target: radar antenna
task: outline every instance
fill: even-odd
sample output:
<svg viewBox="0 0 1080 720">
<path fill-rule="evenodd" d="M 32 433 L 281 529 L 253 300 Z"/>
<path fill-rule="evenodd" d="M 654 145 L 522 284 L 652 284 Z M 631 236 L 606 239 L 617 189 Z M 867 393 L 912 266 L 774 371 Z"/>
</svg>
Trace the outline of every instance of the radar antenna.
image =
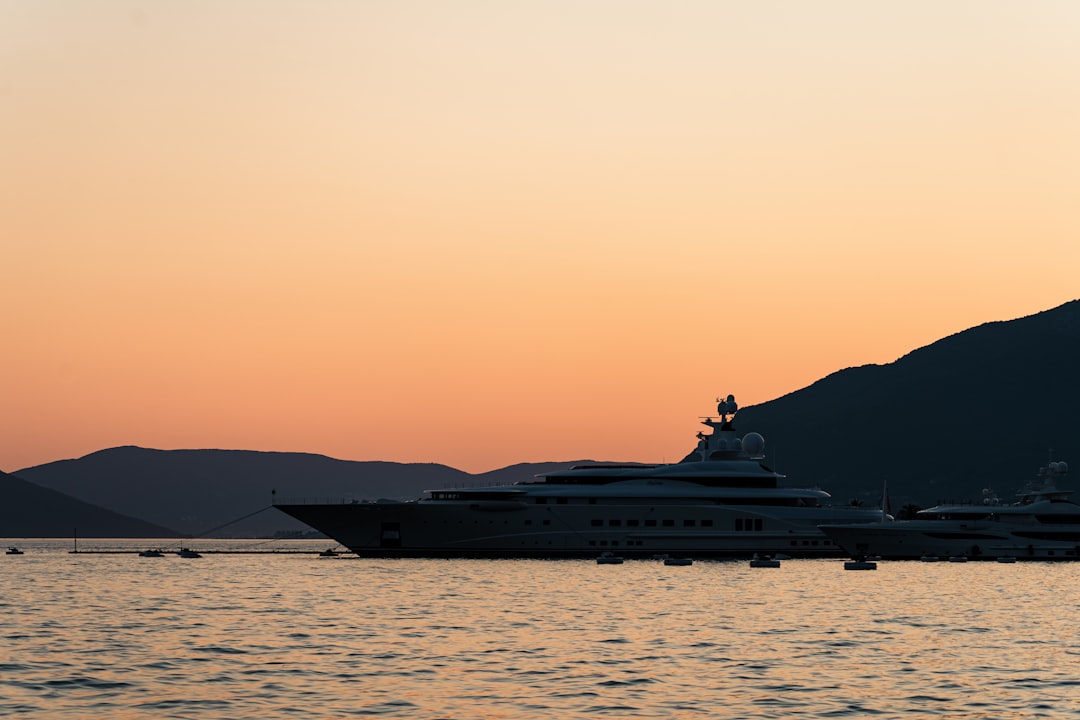
<svg viewBox="0 0 1080 720">
<path fill-rule="evenodd" d="M 733 418 L 737 411 L 738 407 L 733 394 L 730 394 L 724 399 L 717 398 L 718 403 L 717 408 L 718 413 L 721 417 L 721 422 L 727 422 L 729 413 Z"/>
</svg>

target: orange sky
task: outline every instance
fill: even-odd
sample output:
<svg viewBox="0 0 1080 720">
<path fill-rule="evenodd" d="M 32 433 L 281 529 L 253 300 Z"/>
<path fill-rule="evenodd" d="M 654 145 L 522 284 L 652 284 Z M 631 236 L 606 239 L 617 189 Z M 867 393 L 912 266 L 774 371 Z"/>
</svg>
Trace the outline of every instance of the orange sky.
<svg viewBox="0 0 1080 720">
<path fill-rule="evenodd" d="M 1080 4 L 1072 2 L 797 2 L 491 1 L 245 2 L 8 0 L 0 4 L 0 285 L 0 469 L 11 471 L 118 445 L 306 451 L 347 459 L 440 462 L 477 473 L 516 462 L 586 458 L 652 461 L 681 459 L 718 394 L 734 393 L 743 405 L 768 401 L 847 366 L 885 362 L 972 325 L 1031 314 L 1079 297 L 1080 236 Z"/>
</svg>

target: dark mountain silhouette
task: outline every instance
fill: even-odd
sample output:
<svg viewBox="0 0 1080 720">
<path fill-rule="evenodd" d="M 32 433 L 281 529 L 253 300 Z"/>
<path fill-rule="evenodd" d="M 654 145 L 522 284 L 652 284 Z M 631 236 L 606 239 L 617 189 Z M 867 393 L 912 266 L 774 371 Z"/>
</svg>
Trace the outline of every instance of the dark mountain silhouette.
<svg viewBox="0 0 1080 720">
<path fill-rule="evenodd" d="M 995 490 L 1003 500 L 1010 497 L 1051 458 L 1080 464 L 1080 301 L 1072 301 L 1057 308 L 1015 320 L 987 323 L 959 333 L 912 352 L 889 364 L 855 367 L 837 372 L 795 393 L 738 411 L 737 424 L 740 432 L 757 431 L 764 435 L 770 461 L 797 484 L 817 484 L 842 500 L 854 496 L 870 504 L 878 504 L 885 483 L 895 512 L 905 501 L 925 505 L 944 499 L 977 499 L 985 487 Z"/>
<path fill-rule="evenodd" d="M 176 531 L 86 503 L 32 483 L 10 474 L 0 472 L 0 537 L 72 537 L 76 535 L 84 537 L 176 537 Z"/>
<path fill-rule="evenodd" d="M 886 483 L 894 512 L 907 503 L 927 505 L 940 499 L 975 499 L 988 487 L 1006 499 L 1051 459 L 1080 462 L 1080 300 L 1021 319 L 983 324 L 914 351 L 892 363 L 849 368 L 776 400 L 740 409 L 735 422 L 740 433 L 758 431 L 766 437 L 767 462 L 789 477 L 789 485 L 823 487 L 840 503 L 853 499 L 876 506 Z M 417 497 L 424 490 L 466 485 L 527 481 L 542 473 L 570 466 L 571 462 L 520 464 L 476 476 L 443 465 L 345 461 L 314 454 L 216 450 L 157 450 L 125 446 L 18 471 L 22 479 L 119 512 L 195 535 L 264 535 L 280 530 L 302 530 L 306 527 L 270 508 L 272 489 L 279 500 L 337 500 Z M 70 522 L 62 522 L 61 536 L 68 534 Z"/>
<path fill-rule="evenodd" d="M 279 500 L 338 501 L 386 498 L 412 499 L 426 490 L 469 484 L 487 484 L 533 478 L 528 465 L 520 465 L 477 476 L 442 465 L 343 461 L 316 454 L 222 450 L 158 450 L 127 446 L 99 451 L 78 459 L 55 462 L 19 471 L 20 476 L 38 485 L 175 528 L 184 534 L 231 536 L 267 535 L 279 531 L 301 531 L 309 528 L 270 507 L 273 492 Z"/>
</svg>

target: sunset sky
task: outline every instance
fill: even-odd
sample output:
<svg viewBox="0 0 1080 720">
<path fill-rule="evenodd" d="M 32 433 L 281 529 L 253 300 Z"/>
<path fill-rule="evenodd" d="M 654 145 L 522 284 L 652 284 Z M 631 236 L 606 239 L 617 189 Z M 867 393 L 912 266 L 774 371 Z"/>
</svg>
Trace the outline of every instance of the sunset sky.
<svg viewBox="0 0 1080 720">
<path fill-rule="evenodd" d="M 775 399 L 845 367 L 884 362 L 971 326 L 1033 314 L 1080 296 L 1080 2 L 1056 2 L 802 2 L 579 0 L 194 1 L 0 0 L 0 405 L 0 469 L 8 472 L 120 445 L 314 452 L 344 459 L 442 463 L 476 473 L 518 462 L 581 459 L 673 461 L 685 455 L 717 395 L 734 393 L 743 406 Z"/>
</svg>

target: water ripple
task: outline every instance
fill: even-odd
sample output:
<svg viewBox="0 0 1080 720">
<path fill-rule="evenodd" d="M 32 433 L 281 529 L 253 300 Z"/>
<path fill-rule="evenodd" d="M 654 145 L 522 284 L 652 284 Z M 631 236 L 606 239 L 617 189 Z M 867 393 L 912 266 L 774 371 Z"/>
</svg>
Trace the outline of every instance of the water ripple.
<svg viewBox="0 0 1080 720">
<path fill-rule="evenodd" d="M 59 550 L 28 555 L 8 566 L 0 625 L 6 659 L 0 665 L 0 715 L 31 718 L 280 718 L 379 717 L 427 720 L 480 717 L 513 720 L 646 717 L 833 718 L 1073 718 L 1079 713 L 1072 614 L 1060 612 L 1060 599 L 1080 584 L 1080 564 L 966 564 L 880 563 L 878 572 L 853 578 L 832 561 L 793 561 L 768 576 L 747 571 L 743 563 L 698 562 L 675 577 L 658 563 L 637 561 L 601 571 L 588 561 L 326 561 L 290 556 L 212 556 L 199 565 L 172 562 L 133 563 L 128 556 L 70 556 Z"/>
</svg>

